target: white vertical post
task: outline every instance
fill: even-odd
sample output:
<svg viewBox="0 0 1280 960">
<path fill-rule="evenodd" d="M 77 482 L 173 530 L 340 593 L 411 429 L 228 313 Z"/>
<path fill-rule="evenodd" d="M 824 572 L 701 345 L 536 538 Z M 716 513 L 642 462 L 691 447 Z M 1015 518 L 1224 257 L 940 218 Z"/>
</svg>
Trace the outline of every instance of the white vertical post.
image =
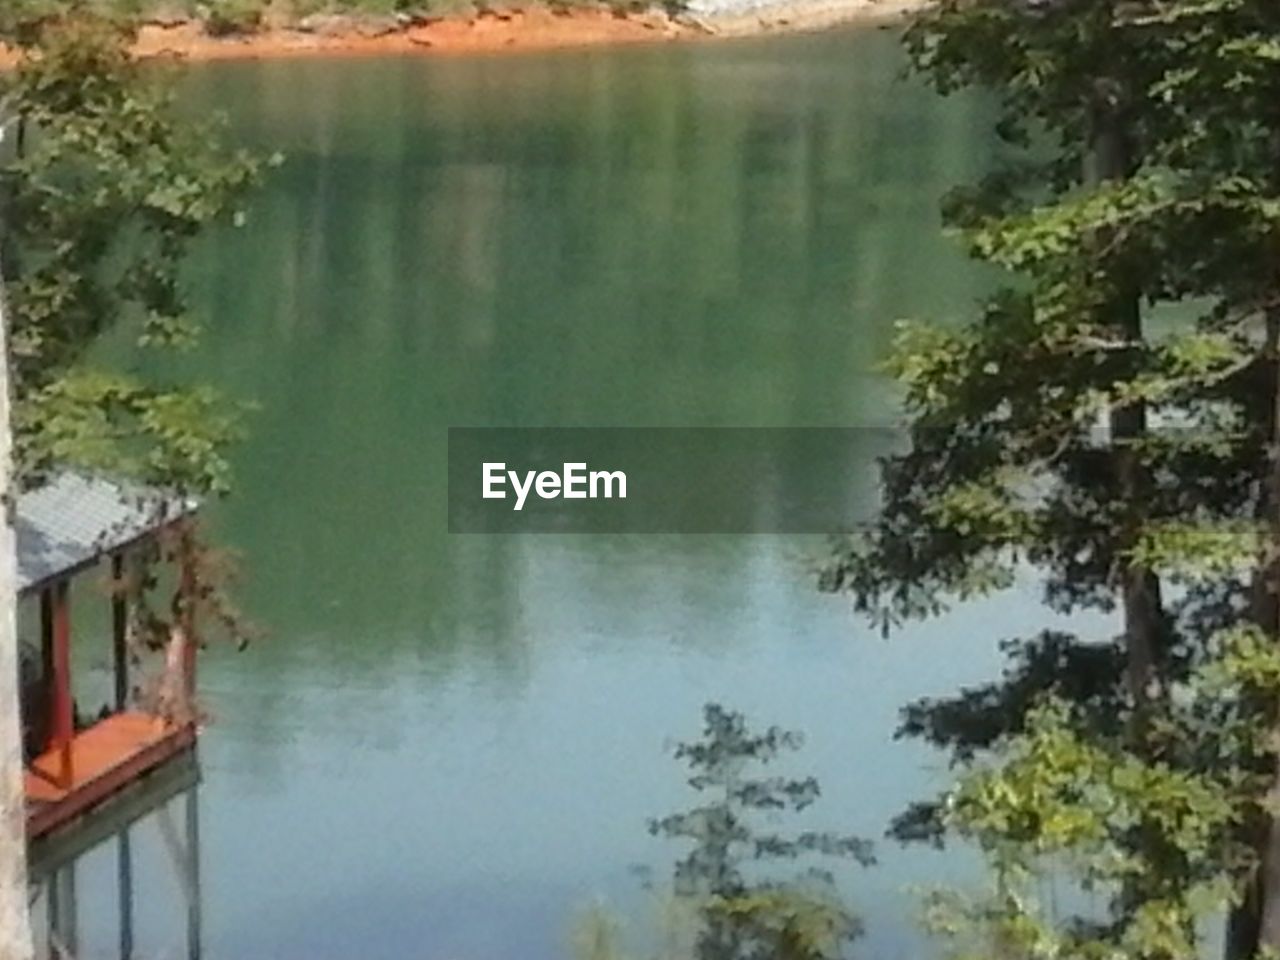
<svg viewBox="0 0 1280 960">
<path fill-rule="evenodd" d="M 12 463 L 12 447 L 7 352 L 8 324 L 0 270 L 0 678 L 0 956 L 8 960 L 32 960 L 34 953 L 29 916 L 25 837 L 26 822 L 22 725 L 20 716 L 18 646 L 16 623 L 16 560 L 13 512 L 16 495 Z"/>
</svg>

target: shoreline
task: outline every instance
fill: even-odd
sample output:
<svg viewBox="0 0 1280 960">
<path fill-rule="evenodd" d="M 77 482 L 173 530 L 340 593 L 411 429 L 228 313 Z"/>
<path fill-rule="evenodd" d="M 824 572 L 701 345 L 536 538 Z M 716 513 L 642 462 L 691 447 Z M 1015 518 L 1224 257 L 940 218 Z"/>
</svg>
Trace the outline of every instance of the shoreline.
<svg viewBox="0 0 1280 960">
<path fill-rule="evenodd" d="M 780 33 L 798 33 L 819 31 L 852 24 L 884 25 L 902 21 L 909 15 L 930 5 L 933 0 L 767 0 L 755 7 L 737 11 L 721 11 L 703 17 L 693 12 L 687 16 L 705 28 L 707 35 L 720 38 L 759 36 Z"/>
<path fill-rule="evenodd" d="M 625 12 L 599 7 L 552 8 L 537 2 L 521 7 L 404 22 L 393 18 L 338 15 L 312 18 L 302 24 L 267 26 L 254 32 L 221 37 L 209 35 L 200 21 L 148 22 L 141 27 L 133 50 L 141 59 L 168 58 L 194 62 L 311 57 L 501 53 L 693 41 L 820 30 L 851 23 L 888 23 L 926 5 L 928 0 L 779 0 L 741 11 L 691 12 L 672 17 L 658 9 L 642 12 Z M 0 46 L 0 68 L 10 68 L 18 62 L 15 53 Z"/>
</svg>

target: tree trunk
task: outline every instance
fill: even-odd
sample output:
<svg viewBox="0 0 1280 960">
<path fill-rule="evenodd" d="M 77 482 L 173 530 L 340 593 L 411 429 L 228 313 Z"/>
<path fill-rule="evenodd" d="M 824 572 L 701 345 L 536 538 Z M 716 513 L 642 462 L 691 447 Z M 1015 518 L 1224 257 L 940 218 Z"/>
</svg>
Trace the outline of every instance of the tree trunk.
<svg viewBox="0 0 1280 960">
<path fill-rule="evenodd" d="M 0 517 L 0 957 L 4 960 L 31 960 L 34 956 L 28 907 L 28 892 L 25 849 L 25 801 L 23 752 L 18 683 L 19 673 L 16 622 L 16 558 L 12 508 L 15 492 L 12 463 L 7 355 L 7 324 L 3 292 L 0 287 L 0 489 L 4 508 Z"/>
<path fill-rule="evenodd" d="M 1267 473 L 1259 497 L 1258 518 L 1266 531 L 1254 581 L 1251 616 L 1256 626 L 1276 642 L 1280 642 L 1280 474 L 1280 306 L 1267 309 L 1264 358 L 1269 368 L 1268 388 L 1270 401 L 1264 426 L 1267 439 Z M 1247 839 L 1258 855 L 1258 870 L 1245 890 L 1244 901 L 1232 911 L 1228 921 L 1225 956 L 1229 960 L 1251 960 L 1263 948 L 1280 949 L 1280 820 L 1262 813 L 1256 822 L 1247 825 Z M 1280 722 L 1280 710 L 1275 703 L 1259 704 L 1276 736 Z M 1273 802 L 1280 797 L 1280 767 L 1274 758 L 1269 763 L 1273 777 L 1268 799 Z"/>
<path fill-rule="evenodd" d="M 1275 643 L 1280 643 L 1280 301 L 1267 305 L 1262 359 L 1268 370 L 1266 385 L 1269 401 L 1263 426 L 1267 447 L 1267 466 L 1260 492 L 1256 517 L 1265 532 L 1252 587 L 1251 614 L 1254 624 Z M 1252 960 L 1264 947 L 1280 952 L 1280 820 L 1261 812 L 1255 822 L 1246 825 L 1246 839 L 1256 852 L 1259 868 L 1244 892 L 1244 901 L 1232 911 L 1228 919 L 1225 952 L 1226 960 Z M 1271 189 L 1280 194 L 1280 115 L 1270 116 L 1273 171 Z M 1280 743 L 1280 704 L 1273 702 L 1259 705 L 1272 730 L 1272 743 Z M 1280 757 L 1269 760 L 1272 777 L 1268 800 L 1274 804 L 1280 797 Z M 1280 243 L 1273 243 L 1273 257 L 1277 265 L 1273 274 L 1271 296 L 1280 299 Z"/>
<path fill-rule="evenodd" d="M 1149 718 L 1148 702 L 1157 681 L 1157 656 L 1164 628 L 1161 583 L 1152 570 L 1122 558 L 1117 578 L 1122 602 L 1126 651 L 1126 685 L 1133 702 L 1133 748 L 1141 751 L 1146 740 Z M 1109 417 L 1110 440 L 1114 456 L 1116 488 L 1125 513 L 1118 551 L 1120 555 L 1136 546 L 1143 519 L 1143 506 L 1150 497 L 1150 479 L 1134 446 L 1148 431 L 1147 409 L 1141 401 L 1113 408 Z M 1135 153 L 1123 114 L 1123 94 L 1106 81 L 1100 81 L 1093 121 L 1095 175 L 1099 182 L 1123 181 L 1133 176 Z M 1124 285 L 1109 306 L 1107 319 L 1120 342 L 1136 345 L 1144 339 L 1139 291 Z"/>
<path fill-rule="evenodd" d="M 1153 699 L 1161 697 L 1160 654 L 1165 643 L 1166 628 L 1160 577 L 1150 568 L 1131 559 L 1147 520 L 1153 482 L 1138 446 L 1149 433 L 1148 409 L 1140 400 L 1111 405 L 1109 427 L 1114 482 L 1120 509 L 1115 547 L 1116 583 L 1123 612 L 1123 637 L 1125 652 L 1125 683 L 1133 706 L 1128 725 L 1128 747 L 1139 757 L 1150 758 L 1154 746 L 1151 740 Z M 1100 183 L 1122 182 L 1133 177 L 1138 159 L 1126 115 L 1127 95 L 1121 83 L 1104 79 L 1098 83 L 1093 118 L 1095 176 Z M 1121 365 L 1116 380 L 1128 380 L 1138 369 L 1122 366 L 1141 349 L 1144 342 L 1141 290 L 1120 268 L 1120 277 L 1114 277 L 1103 318 L 1120 348 L 1116 355 Z M 1150 900 L 1153 888 L 1162 881 L 1158 865 L 1164 856 L 1166 845 L 1154 827 L 1144 824 L 1134 841 L 1146 864 L 1146 870 L 1122 883 L 1118 904 L 1128 917 Z M 1103 231 L 1098 246 L 1105 247 L 1113 238 Z"/>
</svg>

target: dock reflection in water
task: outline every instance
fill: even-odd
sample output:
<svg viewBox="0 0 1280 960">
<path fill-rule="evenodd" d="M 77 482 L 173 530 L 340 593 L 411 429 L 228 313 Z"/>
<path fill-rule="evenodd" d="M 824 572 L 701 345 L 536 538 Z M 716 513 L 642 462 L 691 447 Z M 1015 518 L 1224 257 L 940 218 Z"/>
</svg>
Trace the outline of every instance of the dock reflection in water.
<svg viewBox="0 0 1280 960">
<path fill-rule="evenodd" d="M 30 893 L 38 956 L 52 960 L 156 956 L 197 958 L 201 957 L 201 868 L 199 826 L 199 765 L 193 751 L 179 757 L 73 825 L 34 843 L 30 852 Z M 93 893 L 87 900 L 95 912 L 84 914 L 76 891 L 81 882 Z M 110 906 L 114 878 L 114 917 L 101 913 Z"/>
</svg>

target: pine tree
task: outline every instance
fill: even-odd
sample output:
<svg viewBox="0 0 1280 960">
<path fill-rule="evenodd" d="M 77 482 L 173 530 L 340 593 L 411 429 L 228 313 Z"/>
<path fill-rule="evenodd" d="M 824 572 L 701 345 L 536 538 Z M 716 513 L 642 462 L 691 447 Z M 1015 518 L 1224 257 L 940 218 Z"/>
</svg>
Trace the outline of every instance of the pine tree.
<svg viewBox="0 0 1280 960">
<path fill-rule="evenodd" d="M 700 919 L 696 948 L 698 960 L 830 960 L 843 955 L 843 946 L 860 932 L 859 922 L 841 902 L 831 875 L 812 864 L 798 877 L 783 879 L 769 865 L 781 861 L 822 857 L 849 857 L 866 866 L 874 862 L 869 843 L 859 838 L 813 831 L 790 835 L 762 832 L 759 815 L 800 812 L 819 797 L 819 785 L 813 777 L 758 776 L 754 768 L 774 762 L 783 751 L 799 749 L 800 735 L 773 726 L 759 734 L 748 729 L 744 716 L 710 703 L 704 709 L 705 730 L 701 740 L 678 745 L 674 754 L 690 767 L 689 785 L 708 798 L 696 807 L 651 822 L 650 829 L 655 835 L 688 841 L 692 849 L 675 865 L 674 895 L 693 905 Z"/>
</svg>

